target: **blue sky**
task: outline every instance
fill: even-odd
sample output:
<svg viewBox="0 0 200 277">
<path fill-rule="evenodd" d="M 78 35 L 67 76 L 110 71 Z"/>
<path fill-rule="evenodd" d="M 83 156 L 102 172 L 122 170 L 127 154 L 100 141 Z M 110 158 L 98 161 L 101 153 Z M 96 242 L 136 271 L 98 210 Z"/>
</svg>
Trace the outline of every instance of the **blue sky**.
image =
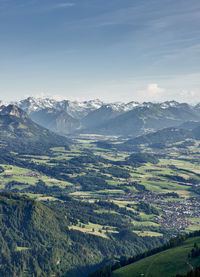
<svg viewBox="0 0 200 277">
<path fill-rule="evenodd" d="M 179 101 L 200 102 L 200 0 L 194 0 L 98 0 L 0 0 L 0 99 L 7 100 L 18 99 L 30 95 L 59 95 L 64 98 L 75 99 L 89 99 L 98 98 L 108 101 L 161 101 L 174 99 Z"/>
</svg>

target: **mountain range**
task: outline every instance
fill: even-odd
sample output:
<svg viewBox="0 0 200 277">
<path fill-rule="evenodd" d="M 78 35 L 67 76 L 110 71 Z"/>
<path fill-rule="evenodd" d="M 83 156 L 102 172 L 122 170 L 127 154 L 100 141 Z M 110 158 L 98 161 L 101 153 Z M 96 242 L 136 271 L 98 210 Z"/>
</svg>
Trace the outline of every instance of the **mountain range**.
<svg viewBox="0 0 200 277">
<path fill-rule="evenodd" d="M 134 137 L 159 130 L 165 128 L 176 127 L 188 121 L 192 121 L 196 122 L 200 121 L 200 104 L 193 106 L 186 103 L 179 103 L 175 101 L 168 101 L 161 103 L 155 103 L 149 102 L 139 103 L 134 101 L 127 103 L 105 103 L 99 100 L 93 100 L 80 102 L 76 101 L 62 100 L 63 101 L 47 98 L 44 99 L 30 97 L 14 103 L 16 105 L 28 114 L 31 119 L 38 124 L 53 131 L 63 135 L 74 134 L 97 134 L 106 135 L 129 136 Z"/>
</svg>

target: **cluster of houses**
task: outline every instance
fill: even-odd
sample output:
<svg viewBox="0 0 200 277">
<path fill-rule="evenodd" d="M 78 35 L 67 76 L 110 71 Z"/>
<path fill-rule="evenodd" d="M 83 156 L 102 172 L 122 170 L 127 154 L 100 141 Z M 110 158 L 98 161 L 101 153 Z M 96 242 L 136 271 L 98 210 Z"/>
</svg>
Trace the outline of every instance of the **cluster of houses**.
<svg viewBox="0 0 200 277">
<path fill-rule="evenodd" d="M 153 206 L 158 208 L 162 211 L 159 217 L 155 217 L 156 221 L 163 227 L 167 229 L 176 229 L 183 230 L 187 228 L 193 224 L 200 226 L 200 199 L 196 198 L 188 198 L 188 199 L 176 197 L 176 193 L 173 194 L 169 193 L 158 193 L 150 191 L 147 191 L 142 193 L 132 193 L 120 195 L 117 200 L 126 201 L 135 204 L 142 202 L 142 201 Z"/>
</svg>

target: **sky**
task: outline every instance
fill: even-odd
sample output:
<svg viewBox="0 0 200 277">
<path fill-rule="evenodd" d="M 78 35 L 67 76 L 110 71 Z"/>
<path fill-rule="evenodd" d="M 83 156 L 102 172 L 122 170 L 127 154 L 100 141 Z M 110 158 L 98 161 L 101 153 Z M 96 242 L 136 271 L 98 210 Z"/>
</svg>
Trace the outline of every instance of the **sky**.
<svg viewBox="0 0 200 277">
<path fill-rule="evenodd" d="M 0 0 L 0 99 L 7 101 L 21 99 L 28 96 L 57 96 L 67 99 L 85 100 L 98 98 L 105 101 L 120 101 L 124 102 L 133 101 L 157 101 L 174 100 L 193 103 L 200 102 L 200 0 L 74 0 Z"/>
</svg>

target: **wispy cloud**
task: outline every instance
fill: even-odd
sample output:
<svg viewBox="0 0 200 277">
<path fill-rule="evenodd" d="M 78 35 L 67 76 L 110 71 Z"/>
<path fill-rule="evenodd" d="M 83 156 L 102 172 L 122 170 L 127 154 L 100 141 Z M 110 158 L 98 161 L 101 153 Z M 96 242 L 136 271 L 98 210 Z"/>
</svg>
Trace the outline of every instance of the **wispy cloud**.
<svg viewBox="0 0 200 277">
<path fill-rule="evenodd" d="M 72 2 L 56 1 L 57 3 L 53 2 L 55 1 L 50 1 L 46 0 L 42 2 L 43 1 L 35 0 L 30 0 L 25 2 L 24 0 L 16 1 L 14 4 L 12 0 L 0 0 L 0 13 L 7 14 L 17 14 L 22 13 L 20 14 L 27 13 L 37 13 L 53 11 L 53 10 L 60 9 L 70 8 L 76 5 L 75 4 L 75 3 L 71 1 Z"/>
<path fill-rule="evenodd" d="M 40 11 L 44 12 L 48 12 L 49 10 L 49 12 L 60 9 L 60 10 L 74 7 L 75 5 L 75 3 L 73 2 L 56 2 L 58 3 L 47 4 L 42 6 Z"/>
<path fill-rule="evenodd" d="M 66 8 L 75 6 L 75 3 L 69 2 L 65 2 L 67 3 L 58 3 L 53 7 L 56 8 Z"/>
</svg>

